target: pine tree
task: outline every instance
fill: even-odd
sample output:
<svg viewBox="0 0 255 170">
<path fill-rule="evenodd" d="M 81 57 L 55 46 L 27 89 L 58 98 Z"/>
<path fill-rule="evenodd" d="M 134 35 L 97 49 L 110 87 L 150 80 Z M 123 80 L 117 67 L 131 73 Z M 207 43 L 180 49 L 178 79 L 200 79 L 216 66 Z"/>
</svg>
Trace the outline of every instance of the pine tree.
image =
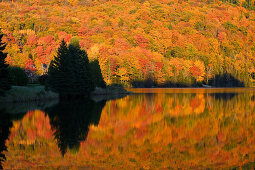
<svg viewBox="0 0 255 170">
<path fill-rule="evenodd" d="M 93 89 L 93 85 L 94 87 L 91 77 L 91 73 L 89 69 L 88 60 L 87 55 L 85 51 L 80 49 L 80 47 L 75 46 L 70 43 L 69 48 L 68 48 L 72 59 L 74 78 L 75 76 L 74 81 L 75 81 L 74 85 L 75 89 L 74 89 L 77 96 L 82 95 L 82 96 L 85 95 L 89 94 Z"/>
<path fill-rule="evenodd" d="M 48 74 L 47 87 L 59 93 L 61 97 L 76 96 L 83 97 L 88 96 L 90 92 L 94 90 L 94 84 L 91 77 L 91 72 L 89 66 L 89 62 L 86 51 L 80 49 L 79 43 L 78 39 L 71 39 L 68 47 L 63 40 L 58 50 L 57 56 L 55 58 L 51 63 L 49 69 Z"/>
<path fill-rule="evenodd" d="M 90 62 L 90 67 L 92 74 L 93 72 L 92 77 L 92 79 L 95 85 L 95 86 L 105 88 L 106 86 L 106 84 L 103 78 L 100 67 L 98 59 L 96 59 Z"/>
<path fill-rule="evenodd" d="M 74 74 L 73 72 L 71 56 L 68 49 L 66 44 L 65 41 L 62 41 L 57 53 L 57 56 L 55 56 L 54 60 L 51 61 L 48 72 L 48 79 L 46 85 L 46 87 L 58 93 L 62 96 L 72 95 L 74 87 L 73 86 L 75 82 L 74 78 Z"/>
<path fill-rule="evenodd" d="M 11 88 L 10 83 L 11 83 L 10 78 L 8 65 L 5 60 L 7 56 L 7 54 L 2 51 L 4 50 L 6 46 L 2 41 L 3 34 L 0 33 L 0 95 L 3 95 L 5 91 L 10 89 Z"/>
</svg>

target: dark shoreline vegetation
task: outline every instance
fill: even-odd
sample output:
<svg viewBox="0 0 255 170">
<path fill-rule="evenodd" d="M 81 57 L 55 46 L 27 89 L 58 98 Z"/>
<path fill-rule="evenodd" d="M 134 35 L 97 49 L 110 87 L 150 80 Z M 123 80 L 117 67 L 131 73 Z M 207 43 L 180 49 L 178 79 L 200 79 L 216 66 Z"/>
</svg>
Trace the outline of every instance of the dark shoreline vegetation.
<svg viewBox="0 0 255 170">
<path fill-rule="evenodd" d="M 231 74 L 226 73 L 222 75 L 217 75 L 213 78 L 209 79 L 207 83 L 205 82 L 199 82 L 194 81 L 188 84 L 183 82 L 177 82 L 171 81 L 164 83 L 160 84 L 158 83 L 154 80 L 150 78 L 144 81 L 134 81 L 131 83 L 133 88 L 180 88 L 203 87 L 210 88 L 217 87 L 221 88 L 228 87 L 245 87 L 245 84 L 231 75 Z"/>
<path fill-rule="evenodd" d="M 31 103 L 29 102 L 35 103 L 40 102 L 42 103 L 47 102 L 58 101 L 59 99 L 59 94 L 51 91 L 49 90 L 45 90 L 44 86 L 43 86 L 37 85 L 39 86 L 12 86 L 11 90 L 7 91 L 5 95 L 6 96 L 0 96 L 0 105 L 2 105 L 8 103 Z M 91 99 L 95 101 L 109 100 L 119 98 L 126 97 L 124 96 L 128 95 L 132 93 L 128 91 L 121 87 L 112 86 L 108 86 L 105 88 L 97 88 L 93 91 L 90 94 L 90 95 L 84 98 L 80 98 L 74 99 L 76 98 L 70 98 L 70 99 L 80 100 L 87 99 Z"/>
</svg>

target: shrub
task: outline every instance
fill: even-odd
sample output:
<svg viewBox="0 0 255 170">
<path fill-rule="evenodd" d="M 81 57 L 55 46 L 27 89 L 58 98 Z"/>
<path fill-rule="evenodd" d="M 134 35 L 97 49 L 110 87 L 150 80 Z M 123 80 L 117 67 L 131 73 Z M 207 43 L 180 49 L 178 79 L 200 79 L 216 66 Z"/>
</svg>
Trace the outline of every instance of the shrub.
<svg viewBox="0 0 255 170">
<path fill-rule="evenodd" d="M 29 80 L 28 81 L 28 77 L 24 70 L 18 67 L 10 67 L 9 70 L 12 81 L 11 85 L 12 83 L 12 85 L 23 86 L 27 85 Z"/>
</svg>

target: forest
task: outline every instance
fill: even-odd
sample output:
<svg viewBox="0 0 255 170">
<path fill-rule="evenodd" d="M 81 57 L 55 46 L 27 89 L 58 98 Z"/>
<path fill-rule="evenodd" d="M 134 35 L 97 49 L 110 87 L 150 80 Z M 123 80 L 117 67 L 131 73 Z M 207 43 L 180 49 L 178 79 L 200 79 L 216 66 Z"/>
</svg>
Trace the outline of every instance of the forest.
<svg viewBox="0 0 255 170">
<path fill-rule="evenodd" d="M 10 1 L 2 0 L 0 4 L 0 26 L 4 35 L 3 42 L 7 44 L 5 51 L 9 55 L 5 58 L 9 65 L 22 68 L 33 75 L 42 75 L 46 73 L 63 39 L 68 44 L 72 37 L 78 37 L 81 49 L 87 51 L 89 60 L 98 60 L 101 68 L 103 77 L 107 85 L 117 83 L 129 87 L 138 82 L 144 82 L 151 80 L 154 84 L 162 86 L 200 86 L 204 84 L 215 86 L 242 86 L 251 87 L 255 85 L 255 23 L 254 0 L 241 1 L 235 0 L 204 0 L 200 1 L 192 0 L 86 0 L 69 0 L 65 1 L 53 0 L 49 1 L 43 0 L 14 0 Z"/>
</svg>

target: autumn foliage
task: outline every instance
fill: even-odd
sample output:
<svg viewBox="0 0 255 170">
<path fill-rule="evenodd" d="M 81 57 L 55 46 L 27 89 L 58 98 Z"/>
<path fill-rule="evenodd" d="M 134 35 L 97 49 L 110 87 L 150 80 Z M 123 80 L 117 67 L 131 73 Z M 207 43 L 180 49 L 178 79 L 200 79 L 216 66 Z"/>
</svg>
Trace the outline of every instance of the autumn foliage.
<svg viewBox="0 0 255 170">
<path fill-rule="evenodd" d="M 124 1 L 118 0 L 106 1 L 102 0 L 94 1 L 89 0 L 47 1 L 43 0 L 39 1 L 30 0 L 28 1 L 0 2 L 0 24 L 5 35 L 3 39 L 7 44 L 5 52 L 9 53 L 6 60 L 11 66 L 18 66 L 22 68 L 35 69 L 36 73 L 42 75 L 45 71 L 44 66 L 48 67 L 56 52 L 61 40 L 64 39 L 67 44 L 73 36 L 79 37 L 81 48 L 88 51 L 89 59 L 98 59 L 104 79 L 107 84 L 118 83 L 128 86 L 134 81 L 142 81 L 151 78 L 160 84 L 167 82 L 178 83 L 183 83 L 188 85 L 200 83 L 207 84 L 210 79 L 218 75 L 230 74 L 247 86 L 253 86 L 255 65 L 255 35 L 253 1 L 248 0 L 242 1 L 168 1 L 154 0 L 140 1 L 128 0 Z"/>
</svg>

